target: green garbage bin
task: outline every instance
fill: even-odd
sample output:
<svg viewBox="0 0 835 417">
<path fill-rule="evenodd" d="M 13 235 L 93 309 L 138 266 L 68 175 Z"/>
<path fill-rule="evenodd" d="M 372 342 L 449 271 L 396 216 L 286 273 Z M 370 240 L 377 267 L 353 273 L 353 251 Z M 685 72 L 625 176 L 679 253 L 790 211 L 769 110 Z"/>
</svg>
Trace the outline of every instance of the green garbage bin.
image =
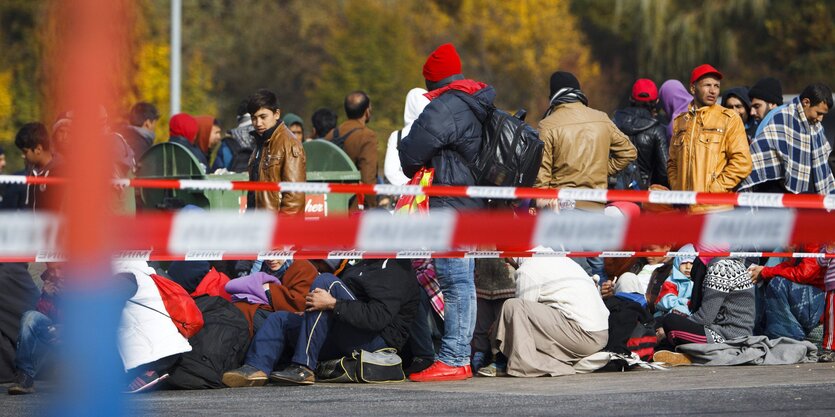
<svg viewBox="0 0 835 417">
<path fill-rule="evenodd" d="M 248 181 L 248 174 L 244 173 L 216 175 L 206 175 L 205 170 L 188 149 L 178 143 L 164 142 L 152 146 L 140 159 L 141 164 L 135 177 L 143 179 L 213 180 L 224 181 Z M 139 206 L 145 209 L 155 209 L 168 198 L 178 199 L 186 204 L 190 204 L 207 209 L 233 209 L 238 210 L 246 205 L 246 193 L 242 191 L 220 190 L 179 190 L 142 188 L 139 193 L 140 197 Z"/>
<path fill-rule="evenodd" d="M 361 179 L 361 174 L 348 156 L 341 148 L 327 140 L 319 139 L 305 142 L 303 145 L 306 157 L 306 176 L 308 182 L 345 183 L 358 183 Z M 319 215 L 342 214 L 347 213 L 350 200 L 354 195 L 341 193 L 331 193 L 327 194 L 306 194 L 305 215 L 309 217 L 315 217 Z"/>
</svg>

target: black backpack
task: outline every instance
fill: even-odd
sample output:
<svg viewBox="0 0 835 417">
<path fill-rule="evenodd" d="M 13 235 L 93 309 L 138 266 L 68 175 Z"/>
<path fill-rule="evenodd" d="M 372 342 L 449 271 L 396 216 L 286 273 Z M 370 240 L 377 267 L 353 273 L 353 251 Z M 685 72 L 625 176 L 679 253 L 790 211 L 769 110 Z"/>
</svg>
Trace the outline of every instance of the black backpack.
<svg viewBox="0 0 835 417">
<path fill-rule="evenodd" d="M 637 164 L 634 161 L 629 163 L 626 167 L 614 175 L 608 178 L 608 189 L 613 190 L 646 190 L 649 185 L 644 179 Z"/>
<path fill-rule="evenodd" d="M 227 137 L 222 140 L 222 144 L 224 144 L 232 151 L 232 161 L 230 165 L 227 169 L 231 172 L 242 173 L 248 172 L 249 166 L 249 161 L 254 150 L 247 148 L 243 148 L 237 140 L 233 137 Z"/>
<path fill-rule="evenodd" d="M 350 130 L 344 135 L 340 136 L 338 128 L 333 128 L 333 136 L 331 142 L 339 147 L 344 150 L 344 146 L 345 142 L 349 136 L 360 128 L 355 128 Z"/>
<path fill-rule="evenodd" d="M 243 364 L 250 340 L 248 323 L 243 313 L 235 306 L 221 297 L 201 296 L 194 299 L 203 314 L 204 326 L 198 333 L 189 340 L 193 350 L 182 354 L 180 360 L 169 372 L 169 378 L 165 381 L 168 387 L 176 389 L 213 389 L 226 387 L 222 382 L 222 373 L 238 368 Z"/>
<path fill-rule="evenodd" d="M 544 144 L 539 138 L 538 132 L 525 122 L 526 111 L 522 109 L 513 115 L 499 109 L 491 104 L 487 109 L 486 119 L 481 120 L 478 110 L 474 112 L 483 124 L 481 147 L 475 160 L 470 166 L 478 185 L 489 186 L 532 187 L 535 181 L 541 164 Z M 472 96 L 463 92 L 453 91 L 455 95 L 467 103 L 471 109 L 483 108 L 484 104 L 480 103 Z"/>
</svg>

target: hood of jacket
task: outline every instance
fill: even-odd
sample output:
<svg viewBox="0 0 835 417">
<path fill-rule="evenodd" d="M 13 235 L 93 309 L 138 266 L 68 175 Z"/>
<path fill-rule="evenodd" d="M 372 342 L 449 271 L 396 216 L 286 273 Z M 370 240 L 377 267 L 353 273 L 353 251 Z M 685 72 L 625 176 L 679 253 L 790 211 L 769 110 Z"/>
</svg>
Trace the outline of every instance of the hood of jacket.
<svg viewBox="0 0 835 417">
<path fill-rule="evenodd" d="M 748 96 L 749 89 L 746 87 L 735 87 L 727 90 L 725 92 L 722 96 L 721 104 L 726 107 L 727 100 L 732 96 L 737 98 L 742 102 L 746 109 L 746 113 L 749 113 L 751 108 L 751 102 Z"/>
<path fill-rule="evenodd" d="M 419 88 L 414 88 L 408 92 L 405 103 L 404 112 L 404 125 L 408 127 L 416 120 L 430 101 L 425 95 L 428 93 L 425 89 Z"/>
<path fill-rule="evenodd" d="M 483 121 L 487 116 L 487 110 L 492 106 L 496 96 L 495 90 L 490 86 L 484 83 L 468 79 L 453 82 L 441 88 L 426 93 L 425 97 L 431 101 L 450 91 L 457 91 L 465 93 L 476 100 L 467 100 L 463 97 L 459 96 L 475 114 L 476 118 Z"/>
<path fill-rule="evenodd" d="M 659 90 L 659 97 L 663 108 L 670 121 L 668 128 L 668 136 L 672 136 L 672 126 L 673 122 L 678 115 L 687 111 L 689 105 L 692 101 L 693 97 L 680 81 L 676 80 L 666 80 L 661 86 Z"/>
<path fill-rule="evenodd" d="M 628 135 L 633 135 L 644 131 L 660 123 L 652 116 L 649 110 L 639 107 L 627 107 L 627 108 L 616 111 L 613 120 L 614 122 L 622 132 Z"/>
<path fill-rule="evenodd" d="M 254 132 L 254 128 L 251 123 L 249 124 L 241 125 L 235 128 L 229 130 L 229 135 L 240 145 L 242 149 L 253 150 L 254 148 L 254 139 L 251 132 Z"/>
<path fill-rule="evenodd" d="M 209 154 L 209 149 L 212 129 L 213 129 L 215 118 L 207 115 L 202 115 L 194 117 L 198 127 L 196 136 L 195 143 L 204 154 Z"/>
</svg>

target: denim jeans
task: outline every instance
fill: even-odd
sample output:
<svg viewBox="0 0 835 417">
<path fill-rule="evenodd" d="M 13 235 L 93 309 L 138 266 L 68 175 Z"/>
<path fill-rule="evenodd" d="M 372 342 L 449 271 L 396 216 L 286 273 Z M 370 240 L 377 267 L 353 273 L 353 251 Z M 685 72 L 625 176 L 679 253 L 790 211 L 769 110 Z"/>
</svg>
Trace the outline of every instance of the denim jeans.
<svg viewBox="0 0 835 417">
<path fill-rule="evenodd" d="M 15 363 L 17 370 L 33 378 L 37 375 L 47 356 L 51 351 L 56 340 L 56 336 L 54 332 L 50 330 L 53 324 L 52 320 L 38 311 L 31 310 L 25 312 L 21 319 L 20 329 L 16 353 Z"/>
<path fill-rule="evenodd" d="M 285 350 L 294 348 L 296 343 L 303 320 L 303 316 L 287 311 L 280 311 L 270 314 L 257 331 L 248 350 L 245 363 L 258 369 L 267 374 L 273 371 L 277 366 Z"/>
<path fill-rule="evenodd" d="M 811 285 L 798 284 L 781 277 L 775 277 L 770 280 L 766 289 L 765 300 L 765 325 L 764 334 L 769 338 L 788 337 L 798 340 L 803 340 L 819 323 L 824 310 L 825 292 Z"/>
<path fill-rule="evenodd" d="M 450 366 L 464 366 L 470 364 L 470 346 L 476 322 L 476 296 L 474 280 L 474 259 L 436 259 L 435 268 L 438 279 L 444 298 L 444 332 L 441 342 L 441 347 L 437 359 Z"/>
</svg>

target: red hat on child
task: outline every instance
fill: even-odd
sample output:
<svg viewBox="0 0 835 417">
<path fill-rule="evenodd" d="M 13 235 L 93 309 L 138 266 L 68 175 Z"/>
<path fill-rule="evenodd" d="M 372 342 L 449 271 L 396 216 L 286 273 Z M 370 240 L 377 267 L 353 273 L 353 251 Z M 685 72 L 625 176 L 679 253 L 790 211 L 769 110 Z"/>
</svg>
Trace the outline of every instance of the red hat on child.
<svg viewBox="0 0 835 417">
<path fill-rule="evenodd" d="M 178 136 L 185 137 L 190 143 L 194 143 L 198 130 L 198 124 L 195 118 L 188 114 L 184 113 L 180 113 L 173 116 L 172 117 L 169 122 L 169 133 L 170 137 Z"/>
<path fill-rule="evenodd" d="M 423 75 L 425 79 L 431 82 L 437 82 L 453 75 L 462 73 L 462 66 L 460 58 L 455 48 L 451 43 L 447 43 L 440 46 L 434 51 L 430 55 L 427 59 L 423 67 Z"/>
</svg>

